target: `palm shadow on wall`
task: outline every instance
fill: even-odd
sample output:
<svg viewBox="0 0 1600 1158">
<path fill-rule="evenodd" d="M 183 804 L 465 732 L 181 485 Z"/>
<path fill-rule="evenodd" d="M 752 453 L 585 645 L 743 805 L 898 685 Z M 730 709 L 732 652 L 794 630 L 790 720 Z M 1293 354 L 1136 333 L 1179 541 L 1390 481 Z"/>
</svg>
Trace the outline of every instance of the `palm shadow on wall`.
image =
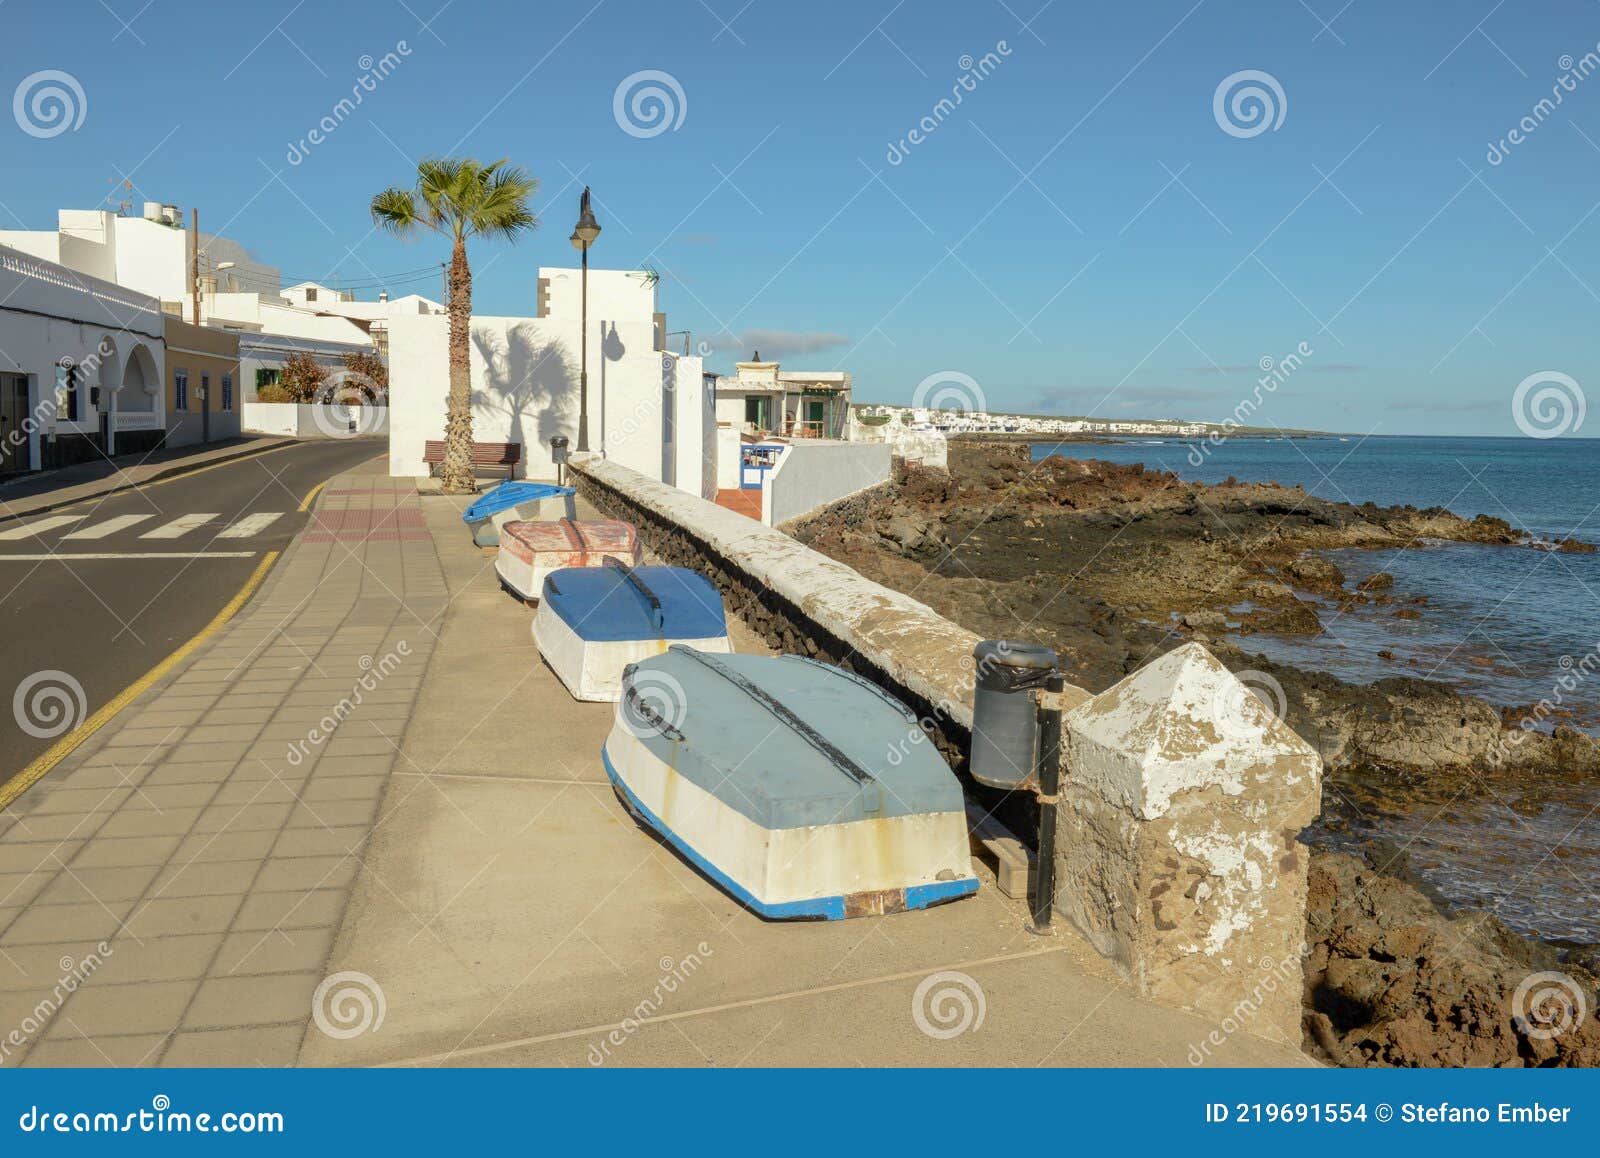
<svg viewBox="0 0 1600 1158">
<path fill-rule="evenodd" d="M 539 336 L 536 322 L 520 322 L 503 332 L 496 328 L 475 328 L 471 335 L 486 368 L 485 383 L 475 402 L 487 411 L 504 415 L 508 441 L 547 446 L 551 437 L 560 434 L 572 437 L 576 431 L 578 404 L 578 373 L 563 344 Z"/>
</svg>

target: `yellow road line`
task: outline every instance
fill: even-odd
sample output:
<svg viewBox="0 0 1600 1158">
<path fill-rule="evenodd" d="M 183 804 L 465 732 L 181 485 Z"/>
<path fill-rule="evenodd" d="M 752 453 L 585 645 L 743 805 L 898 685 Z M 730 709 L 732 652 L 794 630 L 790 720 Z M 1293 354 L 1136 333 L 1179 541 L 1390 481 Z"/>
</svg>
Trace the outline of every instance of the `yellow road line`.
<svg viewBox="0 0 1600 1158">
<path fill-rule="evenodd" d="M 136 698 L 168 673 L 229 622 L 261 584 L 280 552 L 269 551 L 241 588 L 207 625 L 194 636 L 94 713 L 82 724 L 61 739 L 24 769 L 0 786 L 0 810 L 5 809 L 30 787 L 35 784 Z"/>
<path fill-rule="evenodd" d="M 311 504 L 319 493 L 327 486 L 327 480 L 319 483 L 308 492 L 300 504 L 297 510 L 302 513 L 308 510 Z"/>
</svg>

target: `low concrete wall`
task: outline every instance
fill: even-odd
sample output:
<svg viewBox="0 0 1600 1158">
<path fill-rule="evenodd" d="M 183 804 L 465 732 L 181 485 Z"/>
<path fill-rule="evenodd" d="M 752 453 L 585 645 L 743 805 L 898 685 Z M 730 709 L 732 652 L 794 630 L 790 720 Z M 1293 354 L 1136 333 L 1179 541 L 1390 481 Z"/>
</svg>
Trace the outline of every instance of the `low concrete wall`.
<svg viewBox="0 0 1600 1158">
<path fill-rule="evenodd" d="M 777 526 L 810 513 L 841 499 L 889 481 L 892 473 L 890 446 L 882 444 L 798 440 L 789 446 L 765 481 L 763 492 L 763 521 L 770 526 Z"/>
<path fill-rule="evenodd" d="M 655 481 L 612 462 L 592 458 L 572 464 L 573 483 L 596 508 L 637 525 L 642 538 L 663 560 L 706 573 L 723 593 L 731 612 L 740 616 L 776 648 L 822 659 L 867 677 L 896 694 L 918 713 L 951 763 L 964 768 L 973 708 L 973 649 L 979 638 L 909 597 L 865 579 L 858 572 L 807 547 L 787 535 L 744 516 Z"/>
<path fill-rule="evenodd" d="M 846 429 L 846 438 L 853 442 L 868 444 L 875 443 L 888 443 L 894 456 L 923 466 L 948 470 L 948 438 L 938 430 L 916 431 L 906 426 L 896 417 L 883 424 L 862 423 L 853 411 Z"/>
<path fill-rule="evenodd" d="M 1298 837 L 1319 809 L 1321 764 L 1314 751 L 1203 647 L 1192 643 L 1161 656 L 1096 697 L 1070 685 L 1064 694 L 1063 779 L 1057 816 L 1057 887 L 1053 905 L 1147 997 L 1196 1012 L 1254 1036 L 1299 1043 L 1308 857 Z M 906 595 L 886 588 L 780 532 L 607 461 L 591 458 L 572 464 L 573 482 L 593 506 L 636 525 L 643 540 L 666 562 L 699 570 L 716 582 L 729 607 L 776 648 L 825 660 L 870 679 L 905 701 L 957 773 L 966 771 L 974 704 L 974 635 Z M 968 790 L 1027 840 L 1037 831 L 1037 814 L 1031 794 L 981 789 L 968 780 Z"/>
<path fill-rule="evenodd" d="M 346 406 L 335 404 L 309 404 L 244 402 L 240 423 L 242 431 L 308 439 L 387 435 L 389 414 L 386 406 Z"/>
</svg>

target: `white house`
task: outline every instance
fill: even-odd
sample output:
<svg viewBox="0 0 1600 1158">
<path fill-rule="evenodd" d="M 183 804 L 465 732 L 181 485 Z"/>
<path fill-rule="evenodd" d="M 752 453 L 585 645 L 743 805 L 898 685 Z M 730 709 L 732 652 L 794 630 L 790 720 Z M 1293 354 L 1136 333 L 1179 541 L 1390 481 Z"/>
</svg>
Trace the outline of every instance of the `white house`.
<svg viewBox="0 0 1600 1158">
<path fill-rule="evenodd" d="M 188 302 L 193 268 L 190 232 L 184 228 L 183 215 L 176 205 L 146 202 L 143 217 L 124 216 L 108 210 L 59 210 L 57 230 L 0 230 L 0 243 L 155 298 L 165 303 Z M 224 288 L 268 288 L 275 294 L 281 279 L 277 268 L 256 261 L 242 246 L 228 238 L 201 233 L 201 280 L 220 278 Z"/>
<path fill-rule="evenodd" d="M 276 333 L 242 331 L 238 333 L 241 395 L 245 402 L 254 403 L 261 387 L 279 382 L 285 361 L 294 354 L 306 354 L 319 364 L 330 370 L 343 369 L 345 354 L 370 351 L 371 347 L 364 343 L 343 342 L 297 337 Z"/>
<path fill-rule="evenodd" d="M 194 318 L 194 257 L 191 231 L 184 228 L 183 213 L 174 205 L 147 201 L 142 218 L 104 210 L 59 210 L 56 231 L 0 230 L 0 244 L 158 299 L 166 310 L 188 322 Z M 230 330 L 279 334 L 307 340 L 371 346 L 369 327 L 355 314 L 299 308 L 280 295 L 281 276 L 278 268 L 259 262 L 236 241 L 201 231 L 199 259 L 199 315 L 201 324 Z"/>
<path fill-rule="evenodd" d="M 165 436 L 163 315 L 159 299 L 0 244 L 0 472 L 48 468 L 118 453 L 152 449 Z"/>
<path fill-rule="evenodd" d="M 850 402 L 851 374 L 839 371 L 817 372 L 782 371 L 779 362 L 761 362 L 758 351 L 752 361 L 736 363 L 736 375 L 716 377 L 716 422 L 747 433 L 837 439 L 844 437 Z"/>
<path fill-rule="evenodd" d="M 590 449 L 649 476 L 708 498 L 715 494 L 714 412 L 699 358 L 664 351 L 665 319 L 657 310 L 654 275 L 590 269 L 587 348 Z M 474 440 L 481 442 L 514 442 L 522 445 L 521 475 L 541 480 L 556 477 L 549 439 L 564 434 L 575 451 L 580 407 L 581 273 L 576 269 L 540 268 L 538 317 L 472 317 L 470 359 Z M 437 315 L 390 316 L 390 469 L 393 476 L 426 476 L 425 441 L 443 439 L 448 383 L 448 318 Z"/>
<path fill-rule="evenodd" d="M 358 301 L 351 291 L 341 291 L 316 282 L 303 282 L 281 291 L 280 297 L 297 310 L 349 319 L 367 332 L 378 351 L 386 356 L 388 347 L 388 318 L 395 316 L 444 314 L 445 306 L 420 294 L 409 294 L 391 299 L 386 291 L 380 293 L 375 301 Z"/>
</svg>

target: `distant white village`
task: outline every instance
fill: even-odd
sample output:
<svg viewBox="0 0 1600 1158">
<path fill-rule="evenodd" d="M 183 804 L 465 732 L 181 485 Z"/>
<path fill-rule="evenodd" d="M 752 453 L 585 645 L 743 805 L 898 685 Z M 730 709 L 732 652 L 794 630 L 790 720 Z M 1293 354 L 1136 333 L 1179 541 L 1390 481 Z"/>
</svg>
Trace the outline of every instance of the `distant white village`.
<svg viewBox="0 0 1600 1158">
<path fill-rule="evenodd" d="M 1126 421 L 997 413 L 948 409 L 865 404 L 857 409 L 856 420 L 867 425 L 898 424 L 916 431 L 936 431 L 947 434 L 1004 433 L 1053 436 L 1078 434 L 1125 435 L 1205 436 L 1214 424 L 1173 420 L 1150 420 Z"/>
</svg>

